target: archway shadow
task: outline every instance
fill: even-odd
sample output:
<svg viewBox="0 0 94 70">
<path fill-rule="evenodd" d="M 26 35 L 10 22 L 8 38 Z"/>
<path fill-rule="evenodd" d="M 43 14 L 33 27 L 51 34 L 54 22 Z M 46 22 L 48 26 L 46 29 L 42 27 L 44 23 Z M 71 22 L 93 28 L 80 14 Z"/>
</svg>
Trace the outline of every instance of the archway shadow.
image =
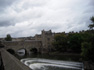
<svg viewBox="0 0 94 70">
<path fill-rule="evenodd" d="M 12 49 L 7 49 L 8 52 L 12 54 L 15 54 L 15 51 Z"/>
<path fill-rule="evenodd" d="M 31 53 L 35 54 L 39 53 L 38 52 L 37 48 L 31 48 L 30 51 Z"/>
</svg>

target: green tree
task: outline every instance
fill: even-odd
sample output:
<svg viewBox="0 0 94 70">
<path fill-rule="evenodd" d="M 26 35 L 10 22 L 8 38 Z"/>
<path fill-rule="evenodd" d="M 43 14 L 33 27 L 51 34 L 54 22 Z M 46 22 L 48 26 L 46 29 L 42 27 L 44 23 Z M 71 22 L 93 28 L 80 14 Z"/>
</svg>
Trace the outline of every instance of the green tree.
<svg viewBox="0 0 94 70">
<path fill-rule="evenodd" d="M 60 34 L 55 35 L 54 39 L 56 40 L 53 42 L 54 48 L 55 46 L 56 51 L 61 52 L 66 52 L 67 48 L 67 34 L 66 36 L 64 33 Z"/>
<path fill-rule="evenodd" d="M 91 42 L 87 43 L 89 42 L 83 42 L 82 45 L 82 53 L 81 54 L 84 60 L 91 61 L 93 61 L 94 63 L 94 48 Z"/>
<path fill-rule="evenodd" d="M 87 27 L 89 27 L 91 31 L 94 27 L 94 16 L 92 17 L 90 18 L 92 19 L 90 19 L 92 23 L 93 24 L 91 24 Z"/>
<path fill-rule="evenodd" d="M 74 34 L 70 34 L 68 35 L 69 47 L 67 47 L 73 51 L 71 52 L 81 53 L 81 44 L 83 40 L 81 34 L 79 33 L 72 33 Z"/>
<path fill-rule="evenodd" d="M 93 30 L 89 30 L 85 32 L 82 36 L 83 36 L 83 40 L 84 40 L 82 44 L 81 43 L 81 47 L 82 53 L 81 54 L 84 60 L 90 61 L 94 62 L 94 29 L 93 31 L 94 25 L 94 18 L 93 16 L 90 20 L 92 21 L 92 24 L 89 25 L 89 28 Z"/>
<path fill-rule="evenodd" d="M 7 41 L 12 41 L 12 38 L 10 34 L 7 34 L 6 38 L 4 39 Z"/>
<path fill-rule="evenodd" d="M 81 47 L 82 53 L 81 54 L 84 60 L 89 60 L 89 57 L 90 53 L 89 52 L 91 48 L 91 43 L 85 42 L 82 43 L 82 49 Z"/>
</svg>

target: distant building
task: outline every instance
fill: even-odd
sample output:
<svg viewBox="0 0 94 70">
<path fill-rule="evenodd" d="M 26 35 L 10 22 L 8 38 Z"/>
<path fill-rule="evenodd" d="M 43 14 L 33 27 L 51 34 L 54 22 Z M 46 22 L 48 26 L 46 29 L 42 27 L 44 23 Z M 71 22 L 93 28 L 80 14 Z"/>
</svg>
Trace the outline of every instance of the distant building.
<svg viewBox="0 0 94 70">
<path fill-rule="evenodd" d="M 36 34 L 35 37 L 34 35 L 35 40 L 40 41 L 42 41 L 42 39 L 41 35 Z"/>
</svg>

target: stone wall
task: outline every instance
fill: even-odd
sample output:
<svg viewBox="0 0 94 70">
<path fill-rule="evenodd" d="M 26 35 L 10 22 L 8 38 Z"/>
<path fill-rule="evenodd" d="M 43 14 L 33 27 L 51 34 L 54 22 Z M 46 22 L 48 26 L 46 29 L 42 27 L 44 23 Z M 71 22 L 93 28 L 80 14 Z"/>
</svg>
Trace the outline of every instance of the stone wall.
<svg viewBox="0 0 94 70">
<path fill-rule="evenodd" d="M 12 49 L 16 52 L 21 49 L 26 49 L 27 52 L 30 52 L 30 49 L 35 48 L 39 51 L 37 52 L 41 52 L 42 46 L 41 41 L 3 41 L 2 43 L 5 47 L 3 48 L 7 49 L 5 50 Z"/>
<path fill-rule="evenodd" d="M 21 60 L 19 60 L 9 53 L 4 49 L 0 49 L 1 54 L 4 67 L 4 70 L 31 70 L 31 69 L 22 63 L 19 61 Z"/>
<path fill-rule="evenodd" d="M 52 47 L 53 49 L 52 43 L 54 39 L 54 36 L 51 30 L 47 31 L 44 31 L 43 29 L 42 33 L 41 37 L 42 35 L 42 42 L 43 50 L 47 51 L 45 52 L 50 52 L 51 50 Z"/>
</svg>

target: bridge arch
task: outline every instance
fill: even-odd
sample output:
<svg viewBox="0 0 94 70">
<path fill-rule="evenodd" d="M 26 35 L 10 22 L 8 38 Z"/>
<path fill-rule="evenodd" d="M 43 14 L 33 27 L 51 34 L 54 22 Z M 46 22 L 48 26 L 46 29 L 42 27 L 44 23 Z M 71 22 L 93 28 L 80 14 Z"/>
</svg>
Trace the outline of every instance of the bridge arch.
<svg viewBox="0 0 94 70">
<path fill-rule="evenodd" d="M 36 53 L 37 54 L 38 53 L 38 49 L 34 47 L 35 48 L 31 48 L 30 51 L 32 53 Z"/>
<path fill-rule="evenodd" d="M 15 51 L 12 49 L 7 49 L 8 52 L 12 54 L 15 54 Z"/>
<path fill-rule="evenodd" d="M 6 50 L 11 48 L 12 49 L 16 52 L 15 53 L 17 53 L 17 51 L 21 49 L 25 49 L 26 51 L 25 50 L 26 54 L 32 53 L 30 51 L 31 48 L 36 48 L 38 50 L 35 52 L 41 53 L 42 51 L 42 45 L 40 41 L 14 41 L 10 42 L 4 41 L 3 43 L 5 47 L 4 47 Z"/>
<path fill-rule="evenodd" d="M 18 55 L 22 55 L 23 56 L 27 54 L 27 50 L 25 48 L 21 48 L 17 50 L 16 51 Z"/>
</svg>

